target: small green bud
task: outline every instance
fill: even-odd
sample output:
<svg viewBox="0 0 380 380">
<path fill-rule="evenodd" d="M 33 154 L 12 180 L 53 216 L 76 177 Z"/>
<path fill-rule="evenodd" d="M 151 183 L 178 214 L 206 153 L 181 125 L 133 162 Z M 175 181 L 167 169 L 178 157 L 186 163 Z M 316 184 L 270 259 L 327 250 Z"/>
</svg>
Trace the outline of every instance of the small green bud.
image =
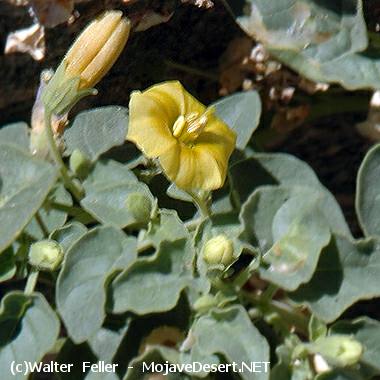
<svg viewBox="0 0 380 380">
<path fill-rule="evenodd" d="M 147 224 L 151 218 L 152 208 L 152 203 L 150 199 L 146 195 L 139 193 L 131 193 L 127 198 L 125 204 L 127 209 L 131 213 L 138 223 L 142 223 Z"/>
<path fill-rule="evenodd" d="M 234 250 L 232 241 L 224 235 L 219 235 L 215 237 L 208 240 L 204 246 L 203 251 L 203 255 L 204 261 L 210 265 L 222 265 L 226 267 L 231 264 L 234 260 L 234 255 L 233 257 Z"/>
<path fill-rule="evenodd" d="M 72 152 L 69 163 L 70 167 L 70 170 L 74 173 L 80 178 L 85 178 L 88 174 L 90 170 L 91 166 L 91 162 L 80 150 L 76 149 Z"/>
<path fill-rule="evenodd" d="M 53 240 L 46 239 L 37 242 L 31 245 L 29 252 L 29 263 L 34 267 L 40 270 L 54 271 L 58 268 L 62 261 L 63 257 L 63 250 L 59 243 Z"/>
<path fill-rule="evenodd" d="M 342 367 L 351 366 L 359 362 L 363 352 L 363 348 L 360 342 L 347 335 L 332 335 L 327 337 L 319 338 L 315 342 L 308 345 L 308 350 L 316 354 L 320 354 L 328 363 L 334 366 Z"/>
<path fill-rule="evenodd" d="M 209 294 L 207 294 L 200 297 L 195 301 L 194 306 L 194 310 L 200 313 L 204 313 L 210 309 L 211 308 L 217 305 L 217 301 L 216 298 Z"/>
</svg>

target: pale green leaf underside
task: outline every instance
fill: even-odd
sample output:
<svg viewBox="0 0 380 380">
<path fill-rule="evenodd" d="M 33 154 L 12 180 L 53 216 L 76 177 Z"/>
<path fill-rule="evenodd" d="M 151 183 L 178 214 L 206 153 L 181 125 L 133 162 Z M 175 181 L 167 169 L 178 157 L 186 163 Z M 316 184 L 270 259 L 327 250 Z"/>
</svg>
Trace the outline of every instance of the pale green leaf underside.
<svg viewBox="0 0 380 380">
<path fill-rule="evenodd" d="M 44 200 L 56 181 L 57 172 L 55 168 L 48 163 L 38 159 L 28 154 L 12 145 L 4 144 L 0 144 L 0 221 L 7 221 L 0 224 L 0 252 L 4 250 L 21 232 L 41 206 Z"/>
<path fill-rule="evenodd" d="M 103 323 L 105 316 L 106 291 L 105 287 L 108 279 L 116 270 L 122 269 L 136 258 L 136 250 L 135 239 L 127 238 L 123 232 L 112 227 L 99 227 L 90 231 L 72 245 L 67 254 L 57 282 L 56 295 L 58 309 L 70 336 L 75 343 L 82 343 L 96 333 Z"/>
<path fill-rule="evenodd" d="M 27 377 L 22 374 L 18 373 L 14 376 L 9 369 L 12 362 L 21 363 L 25 361 L 38 363 L 48 351 L 52 349 L 58 336 L 59 330 L 59 321 L 56 315 L 42 295 L 37 293 L 28 296 L 19 291 L 15 291 L 7 294 L 2 300 L 0 312 L 0 359 L 1 377 L 5 380 L 25 380 Z"/>
</svg>

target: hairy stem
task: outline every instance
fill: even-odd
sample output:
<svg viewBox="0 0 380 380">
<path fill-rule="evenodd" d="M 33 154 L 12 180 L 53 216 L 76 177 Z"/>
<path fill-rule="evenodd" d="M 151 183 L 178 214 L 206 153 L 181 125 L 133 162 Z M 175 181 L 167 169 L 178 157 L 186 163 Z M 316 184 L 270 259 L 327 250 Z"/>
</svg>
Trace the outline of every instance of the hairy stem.
<svg viewBox="0 0 380 380">
<path fill-rule="evenodd" d="M 51 121 L 52 113 L 49 109 L 45 109 L 45 131 L 50 151 L 51 155 L 53 158 L 57 166 L 59 167 L 65 187 L 69 190 L 78 202 L 82 199 L 82 192 L 72 180 L 64 163 L 58 148 L 55 141 L 54 136 L 51 125 Z"/>
<path fill-rule="evenodd" d="M 211 216 L 210 210 L 205 197 L 202 197 L 195 193 L 196 192 L 188 191 L 188 194 L 192 197 L 195 204 L 203 218 L 207 218 Z"/>
<path fill-rule="evenodd" d="M 25 294 L 29 295 L 33 293 L 36 285 L 37 283 L 39 272 L 37 269 L 33 268 L 29 274 L 26 285 L 24 291 Z"/>
<path fill-rule="evenodd" d="M 244 291 L 243 296 L 254 304 L 258 306 L 258 308 L 263 310 L 264 313 L 273 312 L 277 313 L 281 318 L 281 320 L 291 327 L 295 328 L 301 333 L 306 336 L 308 335 L 308 328 L 309 318 L 302 313 L 285 303 L 277 300 L 268 299 L 266 294 L 256 295 Z"/>
<path fill-rule="evenodd" d="M 37 212 L 34 216 L 36 220 L 36 221 L 40 228 L 45 238 L 48 237 L 49 233 L 48 229 L 45 224 L 39 212 Z"/>
</svg>

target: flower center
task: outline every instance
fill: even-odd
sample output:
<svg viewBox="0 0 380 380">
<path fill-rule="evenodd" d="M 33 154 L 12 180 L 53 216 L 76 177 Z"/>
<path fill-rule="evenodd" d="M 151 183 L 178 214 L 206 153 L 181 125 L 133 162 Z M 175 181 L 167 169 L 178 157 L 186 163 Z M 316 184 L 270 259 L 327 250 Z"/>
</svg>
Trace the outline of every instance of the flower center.
<svg viewBox="0 0 380 380">
<path fill-rule="evenodd" d="M 184 115 L 180 115 L 175 122 L 173 126 L 173 136 L 184 143 L 191 143 L 195 141 L 203 131 L 209 119 L 209 115 L 214 111 L 212 109 L 208 109 L 201 115 L 197 112 L 193 112 L 185 116 Z"/>
</svg>

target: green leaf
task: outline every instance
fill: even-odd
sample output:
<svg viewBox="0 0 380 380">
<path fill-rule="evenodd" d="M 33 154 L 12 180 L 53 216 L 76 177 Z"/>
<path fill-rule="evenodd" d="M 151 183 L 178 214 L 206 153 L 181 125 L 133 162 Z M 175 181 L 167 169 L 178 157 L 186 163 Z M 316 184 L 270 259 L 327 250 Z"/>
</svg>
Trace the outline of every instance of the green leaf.
<svg viewBox="0 0 380 380">
<path fill-rule="evenodd" d="M 240 217 L 245 229 L 246 238 L 254 245 L 259 247 L 263 254 L 272 248 L 273 244 L 281 237 L 281 231 L 285 232 L 289 225 L 289 221 L 304 211 L 312 202 L 316 202 L 320 212 L 326 221 L 326 226 L 330 227 L 331 231 L 338 233 L 346 232 L 346 224 L 340 209 L 336 204 L 335 200 L 329 193 L 305 187 L 266 186 L 262 186 L 253 193 L 243 205 L 241 210 Z M 293 205 L 291 213 L 287 206 L 282 207 L 287 201 L 292 202 L 287 205 Z M 284 219 L 284 214 L 289 214 Z M 297 198 L 299 204 L 297 207 Z M 350 233 L 344 235 L 350 236 Z"/>
<path fill-rule="evenodd" d="M 92 350 L 99 360 L 102 360 L 108 363 L 111 363 L 125 335 L 129 325 L 127 324 L 118 329 L 111 329 L 104 327 L 100 328 L 94 335 L 90 337 L 88 343 Z"/>
<path fill-rule="evenodd" d="M 195 346 L 203 357 L 215 354 L 220 354 L 224 356 L 229 363 L 237 363 L 238 368 L 242 368 L 240 363 L 250 363 L 254 360 L 256 362 L 267 362 L 269 366 L 269 347 L 267 342 L 252 323 L 244 308 L 240 306 L 236 306 L 223 310 L 213 310 L 210 315 L 200 317 L 194 324 L 191 331 L 196 343 Z M 242 379 L 247 380 L 260 380 L 269 379 L 269 370 L 255 373 L 245 370 L 240 373 Z M 264 370 L 264 366 L 260 369 Z"/>
<path fill-rule="evenodd" d="M 380 190 L 379 186 L 380 170 L 380 143 L 371 149 L 366 155 L 358 172 L 356 198 L 356 208 L 359 221 L 362 228 L 366 236 L 376 235 L 380 235 Z"/>
<path fill-rule="evenodd" d="M 125 142 L 128 126 L 128 110 L 122 107 L 111 106 L 107 107 L 103 107 L 83 112 L 76 117 L 71 127 L 65 131 L 64 136 L 66 147 L 66 153 L 71 154 L 76 148 L 93 161 L 97 160 L 99 156 L 115 146 L 121 145 Z"/>
<path fill-rule="evenodd" d="M 57 356 L 56 361 L 62 364 L 71 364 L 73 365 L 70 370 L 70 372 L 65 372 L 55 373 L 56 377 L 60 380 L 84 380 L 86 375 L 83 371 L 83 362 L 96 363 L 97 359 L 91 350 L 87 343 L 76 345 L 68 338 L 66 338 L 64 343 Z M 88 374 L 88 368 L 87 371 Z"/>
<path fill-rule="evenodd" d="M 110 372 L 90 372 L 92 371 L 88 372 L 85 378 L 85 380 L 118 380 L 120 379 L 118 375 L 116 373 Z"/>
<path fill-rule="evenodd" d="M 0 224 L 0 252 L 7 248 L 20 233 L 28 223 L 36 212 L 40 207 L 56 181 L 57 173 L 56 169 L 49 164 L 34 157 L 11 145 L 4 144 L 0 144 L 0 220 L 7 222 Z"/>
<path fill-rule="evenodd" d="M 120 228 L 134 225 L 140 222 L 126 206 L 127 197 L 132 194 L 140 193 L 144 195 L 153 202 L 153 197 L 146 185 L 138 181 L 132 172 L 126 166 L 111 160 L 97 162 L 96 166 L 83 185 L 86 193 L 85 198 L 80 202 L 84 209 L 100 222 L 106 224 L 110 224 Z"/>
<path fill-rule="evenodd" d="M 366 317 L 362 317 L 352 321 L 340 321 L 333 325 L 329 331 L 333 334 L 344 334 L 353 336 L 358 341 L 362 344 L 364 349 L 362 358 L 360 359 L 361 364 L 367 367 L 367 371 L 370 371 L 371 377 L 380 374 L 380 348 L 379 344 L 380 338 L 380 322 Z"/>
<path fill-rule="evenodd" d="M 172 309 L 177 303 L 183 289 L 190 285 L 192 280 L 192 273 L 194 254 L 194 250 L 189 240 L 181 239 L 174 242 L 162 242 L 157 251 L 152 257 L 142 258 L 137 261 L 128 268 L 115 279 L 112 285 L 113 297 L 113 313 L 122 313 L 126 311 L 131 311 L 140 315 L 155 312 L 162 312 Z"/>
<path fill-rule="evenodd" d="M 47 201 L 43 205 L 38 211 L 40 217 L 46 228 L 49 233 L 60 227 L 62 227 L 65 223 L 67 218 L 67 214 L 63 211 L 53 208 L 51 204 L 53 202 L 59 203 L 66 206 L 72 206 L 73 202 L 71 196 L 65 189 L 62 185 L 58 185 L 52 192 L 48 197 Z M 25 230 L 28 234 L 37 240 L 43 239 L 45 237 L 43 232 L 34 217 L 27 226 Z"/>
<path fill-rule="evenodd" d="M 98 227 L 88 232 L 73 244 L 66 255 L 65 260 L 57 281 L 56 296 L 58 309 L 70 336 L 75 343 L 81 343 L 88 339 L 99 330 L 105 318 L 106 286 L 111 277 L 115 272 L 128 266 L 137 257 L 135 238 L 127 238 L 123 232 L 112 227 Z"/>
<path fill-rule="evenodd" d="M 272 226 L 275 242 L 271 249 L 263 255 L 263 261 L 269 267 L 265 268 L 260 268 L 260 276 L 265 279 L 287 290 L 294 290 L 298 288 L 300 284 L 307 282 L 311 279 L 317 265 L 320 254 L 322 250 L 328 243 L 331 237 L 329 227 L 325 216 L 319 211 L 321 207 L 318 201 L 310 201 L 309 197 L 296 196 L 285 202 L 277 212 Z M 276 231 L 276 220 L 278 225 Z M 302 203 L 305 207 L 301 208 Z"/>
<path fill-rule="evenodd" d="M 15 257 L 12 247 L 7 248 L 4 252 L 0 253 L 0 283 L 8 280 L 12 278 L 15 274 L 17 269 L 15 261 Z"/>
<path fill-rule="evenodd" d="M 0 129 L 0 143 L 2 144 L 4 143 L 15 146 L 27 153 L 29 152 L 29 128 L 27 124 L 23 122 L 19 122 L 11 124 L 5 126 Z"/>
<path fill-rule="evenodd" d="M 297 366 L 294 362 L 293 353 L 295 349 L 301 342 L 297 335 L 289 334 L 285 339 L 283 344 L 280 345 L 275 349 L 278 360 L 271 370 L 270 375 L 270 380 L 310 380 L 314 379 L 313 371 L 312 371 L 309 359 L 297 359 Z"/>
<path fill-rule="evenodd" d="M 319 375 L 314 379 L 317 380 L 365 380 L 365 378 L 361 376 L 358 372 L 358 371 L 347 369 L 333 369 L 332 371 L 326 372 Z"/>
<path fill-rule="evenodd" d="M 337 319 L 346 309 L 359 300 L 371 299 L 380 296 L 380 290 L 378 278 L 380 267 L 380 242 L 376 239 L 371 239 L 355 241 L 335 234 L 327 247 L 326 247 L 321 255 L 317 268 L 310 282 L 302 286 L 289 296 L 296 302 L 308 305 L 311 310 L 317 317 L 326 322 L 331 322 Z"/>
<path fill-rule="evenodd" d="M 145 236 L 144 236 L 146 240 L 152 242 L 155 248 L 159 247 L 160 243 L 165 241 L 168 242 L 173 242 L 179 239 L 188 238 L 190 237 L 188 231 L 183 223 L 174 210 L 160 209 L 158 213 L 158 218 L 152 221 L 149 226 L 148 230 Z"/>
<path fill-rule="evenodd" d="M 370 88 L 380 88 L 379 76 L 380 60 L 371 57 L 370 52 L 366 50 L 368 45 L 367 31 L 363 15 L 361 0 L 341 0 L 333 3 L 310 0 L 297 1 L 285 0 L 274 2 L 263 0 L 249 0 L 253 4 L 250 18 L 241 18 L 241 24 L 246 31 L 264 44 L 273 56 L 297 71 L 302 75 L 316 82 L 327 82 L 338 83 L 349 89 Z"/>
<path fill-rule="evenodd" d="M 125 373 L 132 360 L 138 356 L 139 356 L 143 348 L 148 349 L 148 345 L 146 343 L 146 339 L 154 330 L 161 329 L 163 327 L 174 328 L 178 333 L 188 331 L 191 318 L 192 318 L 190 308 L 185 296 L 181 295 L 180 299 L 174 308 L 166 312 L 149 314 L 136 318 L 134 315 L 126 314 L 132 318 L 127 319 L 128 328 L 124 337 L 113 359 L 114 362 L 118 364 L 118 373 Z M 116 318 L 123 320 L 124 315 L 122 316 L 116 316 Z M 174 344 L 173 338 L 168 337 L 171 343 Z"/>
<path fill-rule="evenodd" d="M 87 228 L 82 224 L 78 222 L 72 222 L 56 230 L 51 233 L 50 238 L 58 242 L 62 248 L 65 254 L 69 250 L 74 243 L 78 240 L 87 232 Z"/>
<path fill-rule="evenodd" d="M 327 328 L 326 324 L 321 321 L 313 315 L 312 315 L 309 321 L 308 329 L 309 335 L 309 339 L 310 341 L 314 341 L 318 339 L 318 338 L 325 337 L 327 334 Z"/>
<path fill-rule="evenodd" d="M 249 92 L 237 93 L 222 99 L 212 105 L 216 110 L 216 115 L 220 118 L 232 129 L 236 132 L 237 136 L 236 147 L 242 150 L 246 147 L 253 133 L 259 124 L 261 112 L 261 104 L 260 97 L 256 91 L 251 91 Z"/>
<path fill-rule="evenodd" d="M 193 198 L 186 192 L 177 187 L 173 182 L 168 188 L 166 192 L 168 196 L 174 199 L 175 199 L 187 202 L 193 202 Z"/>
<path fill-rule="evenodd" d="M 0 311 L 0 368 L 2 368 L 2 379 L 7 380 L 15 379 L 20 380 L 28 378 L 22 374 L 12 375 L 10 370 L 12 361 L 17 363 L 30 362 L 40 362 L 46 353 L 48 353 L 53 347 L 59 334 L 59 321 L 56 315 L 42 295 L 37 293 L 29 296 L 19 291 L 15 291 L 8 294 L 2 299 Z"/>
<path fill-rule="evenodd" d="M 324 198 L 322 202 L 324 213 L 333 231 L 348 236 L 352 236 L 339 205 L 333 196 L 319 181 L 312 169 L 305 163 L 290 155 L 284 154 L 255 154 L 250 158 L 234 165 L 231 169 L 230 177 L 233 190 L 233 199 L 242 205 L 247 199 L 258 187 L 266 185 L 280 185 L 292 188 L 299 187 L 308 188 L 313 192 L 318 193 L 318 197 Z"/>
</svg>

